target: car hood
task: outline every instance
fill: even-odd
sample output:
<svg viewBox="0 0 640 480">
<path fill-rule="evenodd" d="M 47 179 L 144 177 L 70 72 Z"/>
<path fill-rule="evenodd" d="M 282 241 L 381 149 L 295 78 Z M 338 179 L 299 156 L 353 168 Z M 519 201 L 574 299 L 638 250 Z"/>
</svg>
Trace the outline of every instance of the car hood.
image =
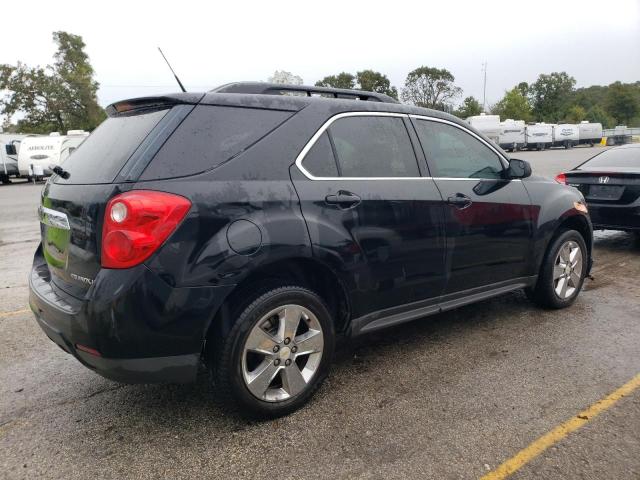
<svg viewBox="0 0 640 480">
<path fill-rule="evenodd" d="M 546 176 L 532 174 L 532 175 L 524 179 L 523 180 L 523 181 L 530 182 L 536 182 L 553 183 L 557 183 L 554 179 Z"/>
</svg>

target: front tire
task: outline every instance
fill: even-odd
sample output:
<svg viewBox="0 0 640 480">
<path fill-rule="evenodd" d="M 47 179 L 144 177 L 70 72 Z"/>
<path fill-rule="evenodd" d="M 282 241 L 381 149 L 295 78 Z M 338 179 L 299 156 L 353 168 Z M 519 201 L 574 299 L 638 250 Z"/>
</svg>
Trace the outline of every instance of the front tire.
<svg viewBox="0 0 640 480">
<path fill-rule="evenodd" d="M 576 299 L 582 287 L 588 266 L 588 254 L 585 242 L 581 234 L 575 230 L 563 230 L 551 242 L 543 261 L 535 288 L 527 292 L 529 297 L 537 304 L 546 308 L 558 309 L 570 306 Z"/>
<path fill-rule="evenodd" d="M 237 319 L 227 335 L 214 342 L 214 351 L 207 357 L 214 385 L 226 407 L 251 417 L 278 417 L 292 412 L 304 405 L 311 397 L 327 376 L 332 361 L 335 339 L 333 323 L 326 305 L 320 296 L 305 288 L 297 286 L 283 286 L 258 293 L 236 311 Z"/>
</svg>

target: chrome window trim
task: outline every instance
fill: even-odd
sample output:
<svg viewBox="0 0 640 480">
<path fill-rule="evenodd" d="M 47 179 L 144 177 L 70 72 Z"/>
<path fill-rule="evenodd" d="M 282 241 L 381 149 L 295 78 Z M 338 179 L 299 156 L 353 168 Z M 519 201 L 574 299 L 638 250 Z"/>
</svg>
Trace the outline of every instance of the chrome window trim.
<svg viewBox="0 0 640 480">
<path fill-rule="evenodd" d="M 434 177 L 430 176 L 408 177 L 316 177 L 303 167 L 302 163 L 306 155 L 323 133 L 338 119 L 350 117 L 373 116 L 404 118 L 411 118 L 422 120 L 433 121 L 451 125 L 458 128 L 471 135 L 496 153 L 504 168 L 508 168 L 508 160 L 493 146 L 481 137 L 463 126 L 453 122 L 435 117 L 413 114 L 408 114 L 389 112 L 374 112 L 361 111 L 357 112 L 345 112 L 335 115 L 327 120 L 316 132 L 303 148 L 296 158 L 295 165 L 302 174 L 310 180 L 319 181 L 349 181 L 353 180 L 357 181 L 368 180 L 427 180 L 468 181 L 499 180 L 501 179 L 483 178 L 459 177 Z M 508 181 L 522 181 L 519 179 L 512 179 Z"/>
<path fill-rule="evenodd" d="M 295 164 L 302 174 L 311 180 L 331 180 L 335 181 L 366 180 L 421 180 L 427 178 L 422 176 L 416 177 L 316 177 L 304 168 L 302 164 L 305 156 L 314 145 L 319 138 L 330 126 L 334 122 L 342 118 L 353 117 L 374 116 L 385 117 L 408 118 L 408 114 L 388 112 L 368 112 L 346 112 L 335 115 L 327 120 L 313 136 L 305 146 L 295 160 Z"/>
</svg>

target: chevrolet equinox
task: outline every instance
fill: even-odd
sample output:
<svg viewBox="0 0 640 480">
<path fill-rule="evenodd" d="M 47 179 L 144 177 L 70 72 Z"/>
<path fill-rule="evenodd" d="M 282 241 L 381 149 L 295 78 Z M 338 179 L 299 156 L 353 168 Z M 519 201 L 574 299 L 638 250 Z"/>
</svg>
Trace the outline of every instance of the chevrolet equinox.
<svg viewBox="0 0 640 480">
<path fill-rule="evenodd" d="M 39 210 L 42 237 L 30 276 L 30 305 L 40 326 L 51 340 L 87 367 L 108 378 L 127 383 L 192 382 L 202 362 L 225 404 L 252 416 L 278 416 L 292 411 L 307 402 L 329 372 L 336 335 L 354 336 L 417 319 L 519 289 L 544 308 L 561 308 L 573 304 L 591 267 L 592 227 L 582 194 L 575 188 L 533 175 L 526 161 L 511 158 L 468 124 L 446 113 L 404 105 L 382 94 L 360 91 L 244 82 L 226 85 L 204 94 L 185 93 L 127 100 L 108 106 L 108 117 L 56 171 L 43 188 Z"/>
</svg>

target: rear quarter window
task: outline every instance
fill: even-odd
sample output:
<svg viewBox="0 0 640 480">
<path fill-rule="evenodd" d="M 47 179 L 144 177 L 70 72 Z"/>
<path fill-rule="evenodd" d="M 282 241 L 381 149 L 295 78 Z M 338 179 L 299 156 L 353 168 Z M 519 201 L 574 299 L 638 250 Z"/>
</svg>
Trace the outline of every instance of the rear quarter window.
<svg viewBox="0 0 640 480">
<path fill-rule="evenodd" d="M 112 182 L 123 166 L 145 138 L 167 113 L 169 109 L 126 116 L 111 117 L 107 119 L 63 162 L 62 166 L 71 174 L 68 180 L 56 176 L 56 183 L 81 184 L 108 183 Z"/>
<path fill-rule="evenodd" d="M 247 108 L 227 107 L 200 105 L 195 108 L 170 137 L 140 177 L 140 180 L 153 180 L 186 176 L 200 173 L 213 168 L 243 152 L 275 129 L 291 116 L 294 112 Z"/>
</svg>

